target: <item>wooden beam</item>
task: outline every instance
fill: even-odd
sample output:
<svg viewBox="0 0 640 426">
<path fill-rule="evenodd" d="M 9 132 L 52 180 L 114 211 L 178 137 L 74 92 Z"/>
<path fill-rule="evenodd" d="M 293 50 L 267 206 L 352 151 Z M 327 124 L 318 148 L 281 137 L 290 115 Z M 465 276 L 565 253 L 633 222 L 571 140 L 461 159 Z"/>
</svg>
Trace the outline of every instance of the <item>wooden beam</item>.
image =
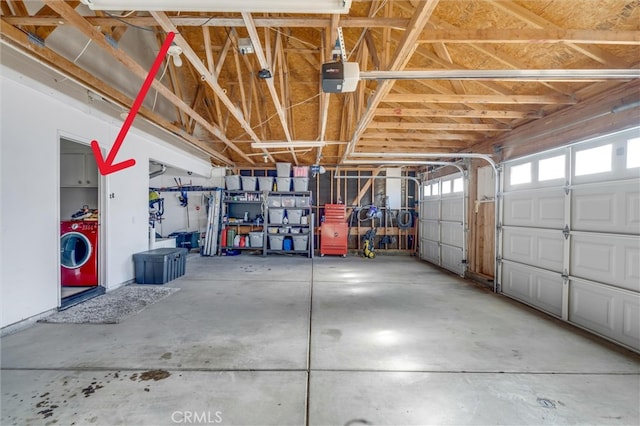
<svg viewBox="0 0 640 426">
<path fill-rule="evenodd" d="M 205 53 L 208 71 L 217 78 L 217 72 L 214 63 L 213 55 L 211 47 L 212 47 L 209 27 L 203 27 L 203 37 L 205 49 Z M 221 111 L 220 101 L 217 95 L 213 93 L 216 117 L 216 122 L 219 127 L 224 131 L 225 130 L 222 126 L 223 121 Z"/>
<path fill-rule="evenodd" d="M 550 44 L 565 43 L 611 45 L 640 45 L 640 32 L 636 31 L 610 30 L 604 31 L 554 28 L 536 29 L 495 29 L 491 28 L 479 29 L 465 29 L 461 28 L 456 30 L 442 29 L 427 29 L 422 32 L 419 38 L 418 43 L 463 43 L 528 44 Z"/>
<path fill-rule="evenodd" d="M 418 4 L 415 10 L 408 27 L 398 45 L 393 59 L 389 65 L 388 70 L 399 70 L 404 68 L 411 57 L 416 48 L 416 41 L 424 26 L 438 4 L 439 0 L 426 0 Z M 390 91 L 393 86 L 394 82 L 390 80 L 386 80 L 380 84 L 366 111 L 357 124 L 351 140 L 347 146 L 342 156 L 341 163 L 353 152 L 361 135 L 362 135 L 375 115 L 375 111 L 380 104 Z"/>
<path fill-rule="evenodd" d="M 375 179 L 374 178 L 381 172 L 382 168 L 377 168 L 372 170 L 372 174 L 361 188 L 357 195 L 354 199 L 350 205 L 359 205 L 362 198 L 371 187 Z M 359 183 L 359 178 L 358 181 Z"/>
<path fill-rule="evenodd" d="M 250 124 L 246 121 L 218 83 L 216 78 L 210 73 L 200 58 L 193 50 L 181 34 L 179 34 L 177 29 L 171 22 L 167 15 L 162 12 L 155 12 L 150 12 L 164 30 L 168 32 L 174 32 L 176 35 L 174 40 L 183 50 L 183 54 L 200 74 L 202 79 L 207 82 L 226 107 L 230 113 L 238 122 L 244 130 L 254 141 L 259 142 L 260 140 L 252 129 Z M 223 134 L 225 141 L 228 141 L 228 146 L 239 154 L 251 164 L 255 164 L 255 161 L 226 138 Z"/>
<path fill-rule="evenodd" d="M 143 80 L 145 80 L 149 72 L 121 50 L 115 48 L 108 43 L 102 34 L 66 3 L 54 0 L 43 0 L 46 4 L 72 24 L 77 29 L 121 63 L 134 74 Z M 220 129 L 212 125 L 166 87 L 158 81 L 154 80 L 151 86 L 172 103 L 179 107 L 196 120 L 206 129 L 212 134 L 218 138 L 248 162 L 254 165 L 254 161 L 227 139 Z M 198 61 L 200 65 L 204 66 Z"/>
<path fill-rule="evenodd" d="M 433 123 L 411 122 L 382 122 L 372 121 L 369 126 L 369 129 L 384 129 L 407 130 L 433 130 L 456 131 L 508 131 L 512 128 L 503 125 L 495 124 L 472 124 L 450 123 Z"/>
<path fill-rule="evenodd" d="M 376 116 L 418 117 L 429 117 L 482 118 L 504 118 L 508 119 L 523 118 L 540 118 L 542 114 L 532 111 L 527 112 L 511 110 L 491 110 L 481 109 L 477 110 L 469 109 L 452 110 L 419 108 L 378 108 L 376 111 Z"/>
<path fill-rule="evenodd" d="M 401 148 L 408 148 L 412 147 L 425 148 L 436 148 L 459 149 L 466 148 L 468 142 L 464 141 L 447 141 L 431 140 L 427 139 L 423 140 L 397 140 L 375 139 L 360 139 L 358 146 L 360 148 L 367 148 L 383 146 L 395 146 Z"/>
<path fill-rule="evenodd" d="M 330 18 L 309 18 L 289 17 L 254 17 L 255 27 L 308 28 L 326 28 L 330 23 Z M 171 21 L 174 25 L 182 27 L 237 27 L 244 28 L 245 24 L 242 18 L 215 16 L 190 17 L 186 16 L 170 16 Z M 409 19 L 405 18 L 363 17 L 355 17 L 343 16 L 341 24 L 342 28 L 381 28 L 390 27 L 398 29 L 405 29 L 409 23 Z M 93 26 L 111 27 L 135 25 L 145 27 L 152 27 L 158 24 L 152 17 L 133 16 L 124 18 L 86 17 Z M 37 16 L 31 17 L 26 16 L 6 16 L 7 21 L 13 25 L 58 26 L 60 19 L 52 16 Z M 5 0 L 0 3 L 5 4 Z"/>
<path fill-rule="evenodd" d="M 2 40 L 14 46 L 26 55 L 34 59 L 39 60 L 85 87 L 125 108 L 130 108 L 133 104 L 134 100 L 108 85 L 101 80 L 50 49 L 35 44 L 30 41 L 27 34 L 9 24 L 2 19 L 2 30 L 0 34 Z M 216 151 L 208 144 L 188 134 L 183 130 L 143 105 L 140 109 L 139 114 L 151 123 L 173 134 L 178 138 L 202 150 L 224 164 L 235 165 L 232 160 Z"/>
<path fill-rule="evenodd" d="M 382 102 L 387 102 L 442 103 L 457 103 L 461 104 L 465 103 L 476 104 L 565 104 L 569 105 L 578 103 L 573 97 L 553 95 L 456 95 L 430 94 L 394 94 L 387 95 Z"/>
<path fill-rule="evenodd" d="M 242 12 L 242 16 L 245 22 L 246 27 L 252 42 L 256 56 L 260 65 L 264 69 L 269 69 L 269 65 L 267 62 L 261 42 L 256 29 L 255 23 L 250 13 Z M 282 127 L 287 141 L 292 141 L 287 122 L 286 115 L 278 96 L 275 86 L 273 77 L 265 79 L 268 88 Z M 295 154 L 293 149 L 290 150 L 295 159 Z"/>
<path fill-rule="evenodd" d="M 558 30 L 562 28 L 541 17 L 535 14 L 529 10 L 510 1 L 508 2 L 502 1 L 490 0 L 491 4 L 495 7 L 539 29 L 548 30 Z M 618 57 L 596 46 L 582 46 L 568 41 L 567 45 L 574 50 L 583 54 L 601 63 L 614 68 L 625 68 L 629 65 Z"/>
<path fill-rule="evenodd" d="M 482 139 L 475 134 L 436 133 L 420 132 L 376 132 L 373 131 L 362 134 L 361 140 L 370 139 L 382 139 L 380 138 L 396 140 L 426 140 L 461 141 L 478 141 Z"/>
</svg>

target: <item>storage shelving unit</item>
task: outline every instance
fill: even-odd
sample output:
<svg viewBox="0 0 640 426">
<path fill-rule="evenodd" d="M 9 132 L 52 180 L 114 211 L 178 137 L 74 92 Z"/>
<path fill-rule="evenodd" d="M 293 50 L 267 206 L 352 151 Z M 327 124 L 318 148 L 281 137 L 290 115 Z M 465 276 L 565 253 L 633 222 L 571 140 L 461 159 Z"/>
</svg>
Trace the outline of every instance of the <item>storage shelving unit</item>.
<svg viewBox="0 0 640 426">
<path fill-rule="evenodd" d="M 314 243 L 313 238 L 314 233 L 313 228 L 314 221 L 312 209 L 312 198 L 310 190 L 301 192 L 268 192 L 266 200 L 265 217 L 267 221 L 265 227 L 266 231 L 265 236 L 265 254 L 273 254 L 277 253 L 288 254 L 303 254 L 312 259 Z M 281 238 L 283 247 L 286 239 L 291 239 L 292 249 L 286 250 L 278 243 Z M 306 236 L 305 249 L 296 249 L 296 246 L 300 247 L 303 243 Z"/>
<path fill-rule="evenodd" d="M 264 207 L 265 203 L 265 193 L 257 191 L 227 190 L 224 193 L 222 213 L 223 221 L 223 227 L 220 235 L 230 229 L 234 230 L 234 235 L 241 235 L 251 242 L 249 237 L 251 232 L 263 232 L 262 246 L 254 246 L 250 244 L 243 247 L 233 245 L 233 238 L 228 238 L 224 246 L 220 243 L 220 254 L 225 250 L 247 250 L 260 251 L 264 254 L 266 247 L 266 234 L 264 224 L 264 219 L 266 215 Z"/>
</svg>

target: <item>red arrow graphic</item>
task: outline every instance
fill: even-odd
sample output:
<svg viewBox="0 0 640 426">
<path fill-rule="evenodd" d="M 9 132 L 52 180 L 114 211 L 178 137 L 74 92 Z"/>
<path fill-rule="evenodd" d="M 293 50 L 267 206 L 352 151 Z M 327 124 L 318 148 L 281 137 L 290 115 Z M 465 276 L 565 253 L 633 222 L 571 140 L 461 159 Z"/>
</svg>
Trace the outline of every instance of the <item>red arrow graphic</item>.
<svg viewBox="0 0 640 426">
<path fill-rule="evenodd" d="M 98 141 L 94 140 L 90 143 L 99 170 L 102 175 L 107 175 L 127 168 L 136 165 L 135 159 L 130 159 L 114 164 L 115 158 L 118 152 L 121 147 L 128 132 L 156 75 L 175 36 L 174 32 L 169 32 L 146 78 L 120 131 L 105 160 L 102 155 Z"/>
</svg>

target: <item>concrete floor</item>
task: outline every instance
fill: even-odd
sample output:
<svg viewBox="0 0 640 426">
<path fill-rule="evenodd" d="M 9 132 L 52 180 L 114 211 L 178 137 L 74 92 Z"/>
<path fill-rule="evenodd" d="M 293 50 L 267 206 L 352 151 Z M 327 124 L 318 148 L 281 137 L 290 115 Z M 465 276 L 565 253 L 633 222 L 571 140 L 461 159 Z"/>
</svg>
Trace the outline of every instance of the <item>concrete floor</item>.
<svg viewBox="0 0 640 426">
<path fill-rule="evenodd" d="M 166 285 L 182 289 L 118 325 L 39 324 L 1 339 L 1 425 L 135 425 L 208 424 L 255 425 L 600 424 L 638 425 L 640 421 L 640 356 L 409 257 L 378 257 L 374 260 L 333 257 L 314 258 L 278 256 L 263 257 L 247 254 L 225 258 L 188 257 L 187 275 Z"/>
</svg>

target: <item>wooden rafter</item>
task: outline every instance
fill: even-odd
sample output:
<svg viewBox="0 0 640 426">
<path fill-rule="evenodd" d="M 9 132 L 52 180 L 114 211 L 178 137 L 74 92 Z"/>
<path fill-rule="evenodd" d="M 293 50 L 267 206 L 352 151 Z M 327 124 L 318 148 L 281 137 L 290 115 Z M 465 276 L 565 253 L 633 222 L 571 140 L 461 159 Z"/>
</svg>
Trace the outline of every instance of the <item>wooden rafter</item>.
<svg viewBox="0 0 640 426">
<path fill-rule="evenodd" d="M 509 110 L 494 110 L 480 109 L 476 110 L 470 109 L 453 109 L 449 110 L 422 108 L 378 108 L 376 111 L 376 116 L 422 117 L 445 117 L 490 118 L 501 118 L 505 119 L 522 118 L 541 118 L 540 114 L 533 112 L 529 112 Z"/>
<path fill-rule="evenodd" d="M 404 68 L 416 48 L 416 41 L 421 31 L 438 4 L 438 0 L 427 0 L 420 3 L 416 9 L 405 33 L 396 50 L 393 60 L 388 68 L 390 70 L 398 70 Z M 341 161 L 344 161 L 347 157 L 354 149 L 360 137 L 372 120 L 375 114 L 375 110 L 389 92 L 393 86 L 393 81 L 387 80 L 380 84 L 366 112 L 360 119 L 357 125 L 352 138 L 344 152 Z"/>
<path fill-rule="evenodd" d="M 264 69 L 268 69 L 269 65 L 267 62 L 261 42 L 256 29 L 255 23 L 251 14 L 246 12 L 242 12 L 242 17 L 245 22 L 246 27 L 253 45 L 256 56 L 260 65 Z M 279 118 L 286 140 L 291 141 L 292 139 L 289 130 L 284 108 L 283 108 L 276 91 L 273 75 L 271 78 L 266 78 L 265 80 L 275 108 Z M 291 147 L 290 152 L 293 158 L 295 164 L 299 164 L 294 150 Z"/>
<path fill-rule="evenodd" d="M 574 104 L 578 101 L 571 96 L 548 95 L 454 95 L 432 94 L 394 94 L 387 95 L 384 102 L 407 102 L 422 103 L 426 102 L 433 103 L 476 104 Z"/>
<path fill-rule="evenodd" d="M 125 108 L 130 108 L 134 100 L 121 92 L 109 86 L 100 79 L 50 49 L 40 46 L 29 41 L 27 34 L 9 24 L 2 19 L 2 30 L 0 36 L 5 41 L 15 46 L 28 55 L 47 64 L 103 97 L 109 99 Z M 188 134 L 160 115 L 143 106 L 139 110 L 140 116 L 172 133 L 192 145 L 206 152 L 212 157 L 224 164 L 235 165 L 232 160 L 216 151 L 208 144 Z"/>
<path fill-rule="evenodd" d="M 74 27 L 93 40 L 93 42 L 107 52 L 138 77 L 144 80 L 148 74 L 148 70 L 146 70 L 128 55 L 119 49 L 115 48 L 104 39 L 103 35 L 66 3 L 53 0 L 44 0 L 47 5 L 71 23 Z M 151 86 L 172 103 L 182 109 L 189 115 L 195 119 L 207 130 L 226 144 L 244 159 L 252 164 L 255 162 L 236 146 L 227 139 L 220 129 L 212 125 L 166 87 L 158 81 L 154 80 Z"/>
<path fill-rule="evenodd" d="M 383 132 L 369 131 L 361 136 L 361 140 L 370 139 L 376 139 L 405 140 L 436 140 L 459 141 L 479 141 L 479 136 L 472 134 L 439 133 L 423 132 Z"/>
<path fill-rule="evenodd" d="M 254 21 L 257 28 L 266 27 L 297 28 L 301 27 L 320 28 L 326 28 L 330 23 L 331 18 L 324 18 L 274 17 L 255 17 Z M 214 17 L 192 17 L 172 16 L 171 20 L 174 25 L 182 27 L 246 27 L 242 18 L 224 16 Z M 346 28 L 383 28 L 387 27 L 404 28 L 410 23 L 408 18 L 354 17 L 342 17 L 341 27 Z M 151 16 L 134 16 L 116 19 L 103 17 L 86 17 L 93 26 L 112 27 L 133 25 L 145 27 L 155 26 L 156 22 Z M 7 21 L 13 25 L 58 26 L 60 19 L 52 16 L 25 16 L 7 16 Z M 79 4 L 79 1 L 70 2 Z"/>
<path fill-rule="evenodd" d="M 520 44 L 524 43 L 549 44 L 562 43 L 612 45 L 640 45 L 640 33 L 636 31 L 606 30 L 607 31 L 569 29 L 565 29 L 557 28 L 535 29 L 434 29 L 423 30 L 418 41 L 420 43 L 472 43 L 495 44 Z"/>
<path fill-rule="evenodd" d="M 506 2 L 502 1 L 490 0 L 493 5 L 498 8 L 539 29 L 548 30 L 559 30 L 560 28 L 547 20 L 533 13 L 527 9 L 512 2 Z M 628 64 L 616 56 L 607 52 L 596 46 L 584 46 L 571 42 L 565 44 L 574 50 L 587 56 L 601 63 L 611 67 L 622 68 L 626 67 Z"/>
<path fill-rule="evenodd" d="M 247 134 L 256 142 L 260 141 L 248 122 L 243 118 L 233 103 L 219 84 L 214 76 L 210 73 L 197 54 L 180 34 L 177 33 L 177 29 L 171 22 L 167 15 L 161 12 L 151 12 L 152 15 L 166 32 L 176 32 L 175 41 L 183 50 L 184 55 L 201 75 L 203 79 L 214 91 L 227 108 L 230 113 L 238 122 Z M 240 154 L 246 160 L 255 165 L 255 160 L 248 156 L 233 143 L 229 141 L 225 137 L 229 147 Z"/>
</svg>

